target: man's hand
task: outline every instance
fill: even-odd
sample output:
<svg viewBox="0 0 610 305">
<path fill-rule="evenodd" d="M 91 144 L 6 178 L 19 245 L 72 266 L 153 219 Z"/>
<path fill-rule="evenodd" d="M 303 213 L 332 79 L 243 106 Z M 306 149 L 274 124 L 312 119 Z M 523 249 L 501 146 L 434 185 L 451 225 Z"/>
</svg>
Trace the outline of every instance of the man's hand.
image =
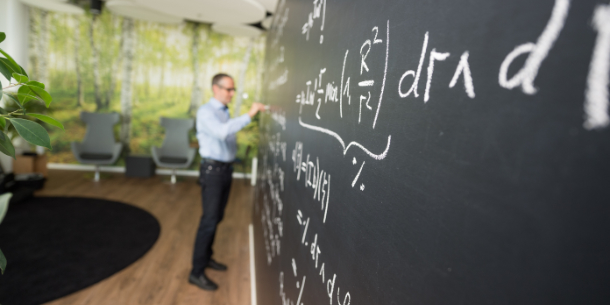
<svg viewBox="0 0 610 305">
<path fill-rule="evenodd" d="M 256 103 L 253 103 L 248 113 L 248 115 L 252 118 L 260 111 L 264 111 L 266 107 L 264 104 L 255 102 Z"/>
</svg>

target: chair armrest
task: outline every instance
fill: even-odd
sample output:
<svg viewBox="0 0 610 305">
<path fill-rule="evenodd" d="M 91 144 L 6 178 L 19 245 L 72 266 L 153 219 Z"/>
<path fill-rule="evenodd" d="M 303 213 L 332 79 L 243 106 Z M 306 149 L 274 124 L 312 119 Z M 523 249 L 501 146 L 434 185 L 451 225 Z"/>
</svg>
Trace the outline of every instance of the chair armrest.
<svg viewBox="0 0 610 305">
<path fill-rule="evenodd" d="M 197 151 L 197 149 L 195 148 L 189 148 L 188 150 L 187 159 L 187 163 L 186 167 L 190 167 L 190 166 L 194 159 L 195 155 Z"/>
<path fill-rule="evenodd" d="M 151 155 L 153 159 L 153 160 L 157 166 L 160 166 L 160 158 L 159 151 L 158 153 L 159 148 L 155 146 L 151 147 Z"/>
<path fill-rule="evenodd" d="M 71 149 L 74 156 L 77 160 L 78 161 L 82 163 L 82 158 L 81 160 L 80 155 L 82 151 L 81 146 L 82 144 L 79 142 L 71 142 Z"/>
<path fill-rule="evenodd" d="M 116 162 L 116 161 L 119 157 L 122 151 L 123 145 L 123 144 L 119 142 L 114 144 L 113 153 L 112 160 L 111 158 L 110 164 L 112 164 Z"/>
</svg>

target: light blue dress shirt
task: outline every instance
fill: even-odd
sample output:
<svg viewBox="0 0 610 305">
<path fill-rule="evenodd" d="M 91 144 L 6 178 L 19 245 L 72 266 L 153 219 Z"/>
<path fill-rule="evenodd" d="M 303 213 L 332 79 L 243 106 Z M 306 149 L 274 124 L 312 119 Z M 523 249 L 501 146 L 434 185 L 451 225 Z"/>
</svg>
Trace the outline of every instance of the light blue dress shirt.
<svg viewBox="0 0 610 305">
<path fill-rule="evenodd" d="M 201 157 L 224 162 L 230 162 L 234 161 L 237 148 L 236 141 L 236 133 L 252 121 L 247 113 L 236 118 L 231 119 L 227 107 L 215 98 L 211 98 L 209 102 L 198 109 L 196 117 L 196 123 L 197 137 L 199 144 L 199 152 Z"/>
</svg>

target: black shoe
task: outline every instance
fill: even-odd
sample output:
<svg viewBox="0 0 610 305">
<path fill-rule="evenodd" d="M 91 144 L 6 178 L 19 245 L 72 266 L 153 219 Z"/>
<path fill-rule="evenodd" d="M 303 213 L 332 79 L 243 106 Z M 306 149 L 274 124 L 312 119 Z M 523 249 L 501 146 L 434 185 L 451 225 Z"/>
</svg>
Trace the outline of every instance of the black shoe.
<svg viewBox="0 0 610 305">
<path fill-rule="evenodd" d="M 227 270 L 227 266 L 223 264 L 219 263 L 212 259 L 210 259 L 207 266 L 208 267 L 215 270 L 221 271 L 225 271 Z"/>
<path fill-rule="evenodd" d="M 205 274 L 203 274 L 198 277 L 194 276 L 193 274 L 189 275 L 189 283 L 190 283 L 197 286 L 202 289 L 207 290 L 212 290 L 210 291 L 216 290 L 218 289 L 218 285 L 208 278 L 207 278 Z"/>
</svg>

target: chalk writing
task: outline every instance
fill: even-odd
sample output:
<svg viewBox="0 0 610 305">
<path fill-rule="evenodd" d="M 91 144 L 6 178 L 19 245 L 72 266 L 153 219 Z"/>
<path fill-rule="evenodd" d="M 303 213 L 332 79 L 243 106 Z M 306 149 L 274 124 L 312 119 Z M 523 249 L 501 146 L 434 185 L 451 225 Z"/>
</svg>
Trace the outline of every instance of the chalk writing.
<svg viewBox="0 0 610 305">
<path fill-rule="evenodd" d="M 297 173 L 296 180 L 299 181 L 301 177 L 301 173 L 303 173 L 305 183 L 305 187 L 311 187 L 314 191 L 313 198 L 321 203 L 321 209 L 324 213 L 323 219 L 323 223 L 325 223 L 328 210 L 330 195 L 331 175 L 325 171 L 320 169 L 319 158 L 316 157 L 315 164 L 313 161 L 313 157 L 311 160 L 309 153 L 304 159 L 303 149 L 303 145 L 301 142 L 297 142 L 292 153 L 293 167 L 293 171 Z"/>
<path fill-rule="evenodd" d="M 315 269 L 319 269 L 318 274 L 320 275 L 322 284 L 326 286 L 327 294 L 329 298 L 329 304 L 333 304 L 334 291 L 337 279 L 337 274 L 333 274 L 332 279 L 330 277 L 326 281 L 326 270 L 327 266 L 325 262 L 323 262 L 322 252 L 320 245 L 321 235 L 319 240 L 318 233 L 313 233 L 308 235 L 308 230 L 310 218 L 305 221 L 304 215 L 301 210 L 297 210 L 297 219 L 300 226 L 303 231 L 302 235 L 301 244 L 311 256 L 311 260 Z M 343 297 L 343 303 L 341 303 L 340 296 L 340 289 L 337 285 L 337 304 L 349 304 L 351 300 L 351 296 L 349 290 Z"/>
<path fill-rule="evenodd" d="M 272 108 L 271 110 L 270 108 L 270 113 L 273 120 L 282 127 L 282 130 L 286 130 L 286 116 L 285 112 L 279 109 L 276 109 Z"/>
<path fill-rule="evenodd" d="M 474 86 L 470 68 L 468 61 L 469 53 L 468 51 L 465 51 L 460 58 L 460 61 L 452 79 L 449 84 L 449 88 L 453 88 L 456 84 L 460 75 L 463 74 L 463 78 L 465 90 L 467 94 L 471 99 L 475 98 Z"/>
<path fill-rule="evenodd" d="M 608 126 L 610 122 L 610 118 L 608 114 L 608 92 L 610 65 L 610 5 L 599 5 L 595 10 L 592 23 L 593 27 L 598 33 L 590 65 L 589 73 L 587 79 L 587 86 L 585 94 L 585 120 L 584 127 L 590 130 Z"/>
<path fill-rule="evenodd" d="M 283 35 L 284 28 L 288 20 L 289 8 L 285 6 L 285 0 L 281 0 L 278 5 L 277 13 L 274 17 L 271 28 L 271 33 L 273 33 L 272 46 L 276 46 Z"/>
<path fill-rule="evenodd" d="M 283 73 L 276 79 L 274 81 L 270 82 L 269 87 L 270 90 L 273 90 L 285 84 L 288 80 L 288 69 L 285 69 Z"/>
<path fill-rule="evenodd" d="M 324 29 L 325 18 L 326 8 L 326 0 L 313 0 L 313 11 L 308 14 L 307 20 L 302 27 L 302 34 L 306 36 L 306 40 L 309 40 L 310 32 L 314 25 L 314 21 L 321 18 L 321 22 L 320 31 L 322 32 Z M 323 42 L 323 35 L 321 34 L 320 35 L 319 43 L 322 44 Z"/>
<path fill-rule="evenodd" d="M 381 160 L 385 159 L 388 153 L 390 147 L 391 141 L 391 135 L 388 136 L 388 138 L 385 150 L 379 154 L 375 154 L 365 147 L 359 143 L 354 141 L 350 142 L 346 147 L 344 140 L 337 133 L 325 128 L 320 127 L 304 123 L 303 123 L 301 118 L 299 118 L 299 124 L 305 128 L 326 134 L 331 136 L 337 140 L 341 145 L 343 149 L 344 156 L 350 148 L 355 147 L 359 148 L 372 158 L 376 160 Z"/>
<path fill-rule="evenodd" d="M 296 303 L 292 302 L 291 302 L 290 298 L 287 297 L 285 292 L 284 291 L 284 273 L 280 271 L 279 282 L 280 287 L 279 294 L 282 301 L 282 305 L 293 305 Z M 299 305 L 303 305 L 303 303 L 301 303 L 301 299 L 303 295 L 303 291 L 305 286 L 306 276 L 303 276 L 302 282 L 296 281 L 296 285 L 299 290 L 299 294 L 297 298 L 296 304 Z"/>
<path fill-rule="evenodd" d="M 547 56 L 554 43 L 558 37 L 563 27 L 567 17 L 570 3 L 570 0 L 556 0 L 551 17 L 546 27 L 536 43 L 529 42 L 518 46 L 510 52 L 502 63 L 500 69 L 499 78 L 499 82 L 501 86 L 508 89 L 512 89 L 520 85 L 523 92 L 530 95 L 534 94 L 538 91 L 534 86 L 534 81 L 537 75 L 542 62 Z M 508 69 L 514 59 L 521 55 L 526 53 L 530 53 L 522 69 L 516 74 L 512 78 L 508 79 Z"/>
</svg>

